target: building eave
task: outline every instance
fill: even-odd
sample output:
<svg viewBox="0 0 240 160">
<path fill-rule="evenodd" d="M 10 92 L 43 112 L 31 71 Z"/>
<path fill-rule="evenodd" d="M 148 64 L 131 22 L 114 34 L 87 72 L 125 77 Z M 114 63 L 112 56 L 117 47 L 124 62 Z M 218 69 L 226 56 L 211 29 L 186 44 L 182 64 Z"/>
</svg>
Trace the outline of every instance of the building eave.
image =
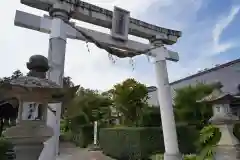
<svg viewBox="0 0 240 160">
<path fill-rule="evenodd" d="M 198 73 L 192 75 L 178 80 L 170 83 L 170 85 L 173 85 L 181 82 L 187 80 L 189 80 L 196 77 L 206 74 L 210 72 L 214 71 L 230 66 L 240 62 L 240 58 L 235 60 L 234 60 L 227 63 L 225 63 L 223 64 L 212 68 Z"/>
</svg>

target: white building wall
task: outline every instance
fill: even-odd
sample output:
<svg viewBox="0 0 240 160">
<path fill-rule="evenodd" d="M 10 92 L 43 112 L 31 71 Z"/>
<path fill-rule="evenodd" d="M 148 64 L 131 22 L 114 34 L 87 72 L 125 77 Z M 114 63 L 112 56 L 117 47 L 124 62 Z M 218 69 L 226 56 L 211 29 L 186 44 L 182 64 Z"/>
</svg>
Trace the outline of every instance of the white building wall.
<svg viewBox="0 0 240 160">
<path fill-rule="evenodd" d="M 199 75 L 192 78 L 186 79 L 185 80 L 174 83 L 171 84 L 172 91 L 172 95 L 174 98 L 174 89 L 176 89 L 184 87 L 191 85 L 195 85 L 200 82 L 203 82 L 209 84 L 209 83 L 213 83 L 217 81 L 221 82 L 223 86 L 222 90 L 225 92 L 228 92 L 233 94 L 238 93 L 238 86 L 240 83 L 240 62 L 239 62 L 229 66 L 208 72 L 204 74 Z M 149 103 L 150 105 L 159 106 L 158 104 L 157 95 L 157 91 L 154 91 L 149 93 Z"/>
<path fill-rule="evenodd" d="M 153 106 L 159 106 L 159 103 L 157 97 L 157 92 L 155 91 L 151 92 L 149 92 L 148 95 L 149 96 L 148 103 Z"/>
</svg>

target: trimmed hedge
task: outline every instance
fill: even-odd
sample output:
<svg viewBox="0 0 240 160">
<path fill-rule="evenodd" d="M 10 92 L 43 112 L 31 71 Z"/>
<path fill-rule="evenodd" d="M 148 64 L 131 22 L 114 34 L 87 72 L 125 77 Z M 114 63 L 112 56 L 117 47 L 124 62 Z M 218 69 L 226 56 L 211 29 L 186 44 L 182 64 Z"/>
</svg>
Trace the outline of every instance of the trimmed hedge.
<svg viewBox="0 0 240 160">
<path fill-rule="evenodd" d="M 75 130 L 71 131 L 72 130 L 66 131 L 68 132 L 61 133 L 60 137 L 60 141 L 65 142 L 63 141 L 68 141 L 72 142 L 77 146 L 81 148 L 85 148 L 89 145 L 93 143 L 93 136 L 94 138 L 93 131 L 93 126 L 91 125 L 87 126 L 81 127 L 76 127 Z"/>
<path fill-rule="evenodd" d="M 186 154 L 193 154 L 197 153 L 197 147 L 196 142 L 198 142 L 200 135 L 200 130 L 198 130 L 194 127 L 196 126 L 181 126 L 177 127 L 177 132 L 179 148 L 181 153 Z"/>
<path fill-rule="evenodd" d="M 121 159 L 125 160 L 126 159 L 131 160 L 148 159 L 149 156 L 156 153 L 164 153 L 164 147 L 163 136 L 162 131 L 160 127 L 155 127 L 133 128 L 129 128 L 126 127 L 122 128 L 109 128 L 101 129 L 100 132 L 99 139 L 100 145 L 102 149 L 105 154 L 117 159 Z M 194 144 L 199 137 L 199 132 L 193 127 L 189 127 L 181 126 L 177 128 L 178 135 L 179 141 L 179 145 L 181 153 L 187 154 L 196 152 L 196 148 Z"/>
<path fill-rule="evenodd" d="M 91 125 L 89 126 L 79 127 L 78 129 L 72 132 L 72 142 L 74 142 L 78 147 L 85 148 L 89 145 L 93 143 L 93 126 Z"/>
<path fill-rule="evenodd" d="M 13 145 L 7 140 L 2 137 L 0 137 L 0 160 L 6 160 L 15 159 L 15 153 L 13 149 Z"/>
<path fill-rule="evenodd" d="M 240 141 L 240 124 L 236 124 L 235 123 L 233 132 L 237 139 Z"/>
<path fill-rule="evenodd" d="M 153 108 L 148 108 L 148 111 L 143 113 L 142 116 L 141 128 L 142 127 L 156 127 L 161 126 L 161 115 L 159 109 L 160 108 L 155 108 L 155 107 Z"/>
</svg>

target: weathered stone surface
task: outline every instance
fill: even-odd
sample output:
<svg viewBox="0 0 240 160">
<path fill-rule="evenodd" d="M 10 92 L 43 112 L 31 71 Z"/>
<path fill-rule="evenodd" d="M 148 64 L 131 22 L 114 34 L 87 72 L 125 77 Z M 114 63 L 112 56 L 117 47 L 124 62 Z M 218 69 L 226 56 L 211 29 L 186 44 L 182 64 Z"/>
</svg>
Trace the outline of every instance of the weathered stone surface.
<svg viewBox="0 0 240 160">
<path fill-rule="evenodd" d="M 43 143 L 32 143 L 28 144 L 16 145 L 15 149 L 14 147 L 16 154 L 16 160 L 38 160 L 39 157 L 42 151 L 44 146 Z"/>
<path fill-rule="evenodd" d="M 40 144 L 44 142 L 48 139 L 53 136 L 53 129 L 45 125 L 44 122 L 38 121 L 21 121 L 21 123 L 16 126 L 10 128 L 6 130 L 6 131 L 4 134 L 9 141 L 11 141 L 13 144 L 18 145 L 25 144 L 40 143 Z"/>
<path fill-rule="evenodd" d="M 223 145 L 216 147 L 215 152 L 215 156 L 214 156 L 216 160 L 240 160 L 240 145 L 230 146 L 221 146 Z"/>
<path fill-rule="evenodd" d="M 165 153 L 164 156 L 164 160 L 182 160 L 183 158 L 183 157 L 180 153 L 178 154 L 169 154 Z"/>
<path fill-rule="evenodd" d="M 16 160 L 38 160 L 44 146 L 44 144 L 43 143 L 53 135 L 53 129 L 49 127 L 44 124 L 46 122 L 42 121 L 21 121 L 21 123 L 16 126 L 10 128 L 6 130 L 4 134 L 7 139 L 16 146 L 14 148 L 16 155 Z"/>
<path fill-rule="evenodd" d="M 28 87 L 31 88 L 37 87 L 40 88 L 61 88 L 61 86 L 52 81 L 49 81 L 51 80 L 36 77 L 32 77 L 25 76 L 21 77 L 20 77 L 11 81 L 10 82 L 11 85 L 17 85 L 28 88 Z"/>
</svg>

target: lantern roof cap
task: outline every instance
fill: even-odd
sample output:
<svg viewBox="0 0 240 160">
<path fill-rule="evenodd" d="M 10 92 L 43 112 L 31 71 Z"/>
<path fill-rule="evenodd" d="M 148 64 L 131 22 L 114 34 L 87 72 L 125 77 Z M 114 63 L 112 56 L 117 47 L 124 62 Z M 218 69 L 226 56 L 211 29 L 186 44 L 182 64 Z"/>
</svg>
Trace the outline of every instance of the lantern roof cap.
<svg viewBox="0 0 240 160">
<path fill-rule="evenodd" d="M 46 76 L 46 72 L 48 71 L 49 67 L 47 58 L 41 55 L 35 55 L 31 56 L 28 63 L 27 62 L 27 66 L 30 71 L 28 75 L 29 76 L 24 76 L 13 79 L 0 85 L 0 95 L 5 99 L 12 97 L 16 97 L 20 100 L 27 102 L 37 102 L 56 103 L 64 101 L 70 94 L 71 96 L 74 91 L 74 93 L 78 90 L 79 86 L 72 87 L 68 88 L 62 88 L 62 86 L 52 81 L 45 78 Z"/>
<path fill-rule="evenodd" d="M 224 92 L 221 90 L 222 86 L 220 85 L 216 85 L 216 86 L 212 93 L 208 95 L 197 101 L 198 102 L 208 103 L 215 104 L 226 104 L 226 103 L 228 104 L 232 102 L 233 101 L 235 101 L 240 100 L 240 96 L 236 96 L 231 94 L 231 93 Z"/>
</svg>

